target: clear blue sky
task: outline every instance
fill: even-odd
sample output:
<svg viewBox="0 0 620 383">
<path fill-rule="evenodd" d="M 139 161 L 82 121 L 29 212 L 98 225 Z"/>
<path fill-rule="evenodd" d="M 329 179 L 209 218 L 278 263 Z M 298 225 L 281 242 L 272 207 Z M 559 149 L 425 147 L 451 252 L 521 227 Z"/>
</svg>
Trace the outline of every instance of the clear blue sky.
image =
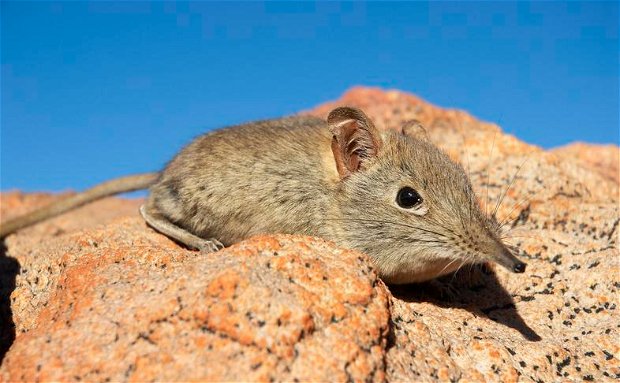
<svg viewBox="0 0 620 383">
<path fill-rule="evenodd" d="M 481 119 L 498 123 L 506 130 L 531 143 L 551 148 L 575 140 L 617 144 L 619 132 L 619 2 L 581 2 L 355 3 L 167 3 L 1 2 L 1 189 L 44 190 L 81 189 L 107 179 L 131 173 L 158 170 L 184 144 L 202 132 L 228 124 L 289 114 L 338 97 L 349 87 L 359 84 L 410 91 L 439 106 L 465 109 Z"/>
</svg>

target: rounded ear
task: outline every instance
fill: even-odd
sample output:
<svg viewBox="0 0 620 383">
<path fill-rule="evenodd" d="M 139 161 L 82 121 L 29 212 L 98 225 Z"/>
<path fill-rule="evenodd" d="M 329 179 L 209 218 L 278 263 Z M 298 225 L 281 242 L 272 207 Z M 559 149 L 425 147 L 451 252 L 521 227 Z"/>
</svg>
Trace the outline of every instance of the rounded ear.
<svg viewBox="0 0 620 383">
<path fill-rule="evenodd" d="M 426 141 L 430 141 L 430 140 L 426 131 L 422 124 L 418 120 L 410 120 L 404 123 L 401 129 L 402 134 L 419 140 Z"/>
<path fill-rule="evenodd" d="M 361 110 L 350 107 L 341 107 L 333 110 L 328 116 L 327 121 L 330 130 L 333 135 L 332 144 L 332 150 L 336 163 L 337 169 L 341 179 L 345 178 L 364 167 L 368 161 L 377 156 L 382 144 L 382 141 L 379 133 L 372 122 Z"/>
</svg>

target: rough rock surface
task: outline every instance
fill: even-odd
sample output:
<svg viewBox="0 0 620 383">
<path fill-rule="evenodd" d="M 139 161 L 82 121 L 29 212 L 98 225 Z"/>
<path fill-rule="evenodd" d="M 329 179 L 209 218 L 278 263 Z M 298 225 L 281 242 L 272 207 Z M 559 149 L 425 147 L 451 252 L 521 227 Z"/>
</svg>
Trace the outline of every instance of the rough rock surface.
<svg viewBox="0 0 620 383">
<path fill-rule="evenodd" d="M 259 237 L 209 255 L 184 250 L 146 228 L 138 218 L 129 218 L 98 230 L 73 234 L 67 240 L 52 238 L 44 244 L 52 253 L 30 252 L 31 264 L 45 283 L 31 283 L 30 287 L 52 290 L 27 332 L 21 333 L 5 359 L 2 370 L 3 378 L 10 381 L 59 380 L 115 381 L 186 380 L 208 380 L 223 381 L 283 379 L 289 381 L 366 379 L 382 381 L 385 375 L 384 357 L 389 314 L 387 294 L 365 256 L 356 252 L 340 249 L 323 240 L 291 236 Z M 30 292 L 17 290 L 13 297 L 14 305 L 33 298 Z"/>
<path fill-rule="evenodd" d="M 337 101 L 308 112 L 324 117 L 334 105 L 361 106 L 381 128 L 395 128 L 403 121 L 414 118 L 424 123 L 431 139 L 462 164 L 470 174 L 483 207 L 506 223 L 507 239 L 528 263 L 526 274 L 510 274 L 501 269 L 465 267 L 458 273 L 430 283 L 386 288 L 377 278 L 365 256 L 316 239 L 292 236 L 259 237 L 206 256 L 186 250 L 146 227 L 137 216 L 138 201 L 107 199 L 8 237 L 0 261 L 0 355 L 10 346 L 0 366 L 0 380 L 233 380 L 276 380 L 499 381 L 611 380 L 620 378 L 620 307 L 618 147 L 574 146 L 547 151 L 522 142 L 491 124 L 481 122 L 463 112 L 438 108 L 406 93 L 356 87 Z M 10 193 L 0 196 L 2 220 L 48 202 L 52 196 Z"/>
<path fill-rule="evenodd" d="M 578 142 L 554 149 L 552 152 L 562 157 L 572 157 L 577 158 L 587 163 L 590 168 L 616 182 L 620 182 L 620 147 L 613 145 L 594 145 Z"/>
</svg>

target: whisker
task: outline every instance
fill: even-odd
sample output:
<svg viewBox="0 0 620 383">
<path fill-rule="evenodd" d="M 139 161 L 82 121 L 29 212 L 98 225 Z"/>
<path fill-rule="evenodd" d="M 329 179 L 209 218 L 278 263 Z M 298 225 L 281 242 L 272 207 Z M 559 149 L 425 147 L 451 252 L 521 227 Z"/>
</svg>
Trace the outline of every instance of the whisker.
<svg viewBox="0 0 620 383">
<path fill-rule="evenodd" d="M 462 260 L 461 263 L 457 269 L 453 274 L 451 279 L 450 282 L 451 283 L 453 282 L 456 276 L 463 266 L 465 265 L 466 261 L 464 260 Z"/>
<path fill-rule="evenodd" d="M 408 224 L 399 222 L 387 221 L 383 220 L 365 219 L 353 218 L 331 219 L 326 218 L 325 220 L 341 221 L 364 222 L 368 222 L 385 224 L 389 224 L 406 227 L 437 235 L 446 238 L 451 239 L 450 237 L 444 234 L 428 229 Z M 441 227 L 453 233 L 449 228 Z"/>
<path fill-rule="evenodd" d="M 506 192 L 501 193 L 497 203 L 493 212 L 493 217 L 496 214 L 503 200 L 512 186 L 518 175 L 520 171 L 525 164 L 531 157 L 532 152 L 529 154 L 519 166 L 516 171 L 509 183 L 505 191 Z"/>
<path fill-rule="evenodd" d="M 489 161 L 487 167 L 487 180 L 486 187 L 485 208 L 485 213 L 488 217 L 488 213 L 489 197 L 488 199 L 489 193 L 490 173 L 490 169 L 492 160 L 493 152 L 495 141 L 497 135 L 497 131 L 496 131 L 493 139 L 490 156 L 489 157 Z"/>
<path fill-rule="evenodd" d="M 475 263 L 471 262 L 468 262 L 469 266 L 469 275 L 471 275 L 473 271 L 473 266 L 474 268 Z"/>
<path fill-rule="evenodd" d="M 463 144 L 461 152 L 461 159 L 462 157 L 462 153 L 464 152 L 467 159 L 467 173 L 468 179 L 472 180 L 471 179 L 471 169 L 470 154 L 467 146 Z M 463 130 L 463 125 L 461 120 L 458 120 L 459 128 L 461 130 Z"/>
<path fill-rule="evenodd" d="M 533 234 L 528 235 L 524 234 L 516 234 L 508 233 L 500 236 L 500 238 L 505 239 L 513 238 L 528 237 L 538 237 L 537 235 Z"/>
<path fill-rule="evenodd" d="M 426 240 L 414 238 L 407 238 L 407 241 L 411 242 L 430 243 L 444 244 L 445 242 L 437 240 Z"/>
<path fill-rule="evenodd" d="M 442 269 L 438 274 L 439 275 L 441 275 L 443 272 L 444 271 L 455 262 L 456 262 L 460 259 L 456 258 L 454 259 L 450 262 L 443 268 Z"/>
<path fill-rule="evenodd" d="M 510 218 L 510 216 L 518 207 L 530 202 L 533 199 L 534 195 L 530 196 L 528 196 L 523 199 L 515 204 L 506 216 L 501 222 L 500 225 L 499 223 L 500 227 L 501 228 L 509 222 Z"/>
<path fill-rule="evenodd" d="M 500 239 L 504 242 L 512 241 L 512 240 L 525 238 L 526 239 L 537 239 L 540 237 L 533 235 L 529 236 L 525 235 L 518 235 L 514 236 L 510 235 L 512 236 L 502 236 Z"/>
<path fill-rule="evenodd" d="M 509 239 L 510 238 L 530 237 L 533 237 L 540 238 L 540 235 L 536 235 L 535 233 L 522 232 L 518 231 L 513 232 L 511 231 L 507 231 L 509 232 L 502 233 L 501 237 Z"/>
</svg>

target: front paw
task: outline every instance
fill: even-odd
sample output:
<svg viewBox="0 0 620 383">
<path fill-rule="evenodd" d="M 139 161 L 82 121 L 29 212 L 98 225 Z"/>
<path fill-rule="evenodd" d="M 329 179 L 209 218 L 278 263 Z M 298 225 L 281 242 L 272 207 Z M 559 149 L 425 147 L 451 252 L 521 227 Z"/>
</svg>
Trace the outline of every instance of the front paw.
<svg viewBox="0 0 620 383">
<path fill-rule="evenodd" d="M 198 245 L 198 250 L 202 253 L 207 254 L 216 252 L 224 248 L 225 246 L 218 240 L 214 238 L 209 239 L 201 241 Z"/>
</svg>

